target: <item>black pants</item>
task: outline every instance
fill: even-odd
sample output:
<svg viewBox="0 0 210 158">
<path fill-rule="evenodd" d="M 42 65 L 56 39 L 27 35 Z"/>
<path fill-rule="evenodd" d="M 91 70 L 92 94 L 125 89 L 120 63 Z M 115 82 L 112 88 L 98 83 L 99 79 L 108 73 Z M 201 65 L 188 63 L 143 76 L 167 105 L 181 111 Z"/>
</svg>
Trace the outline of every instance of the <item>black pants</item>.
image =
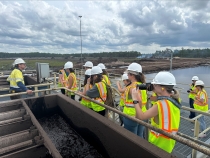
<svg viewBox="0 0 210 158">
<path fill-rule="evenodd" d="M 10 96 L 11 101 L 12 100 L 19 99 L 21 98 L 21 95 L 16 95 L 14 96 Z M 15 92 L 15 90 L 10 90 L 9 93 L 12 94 L 17 93 L 19 92 Z"/>
<path fill-rule="evenodd" d="M 61 89 L 61 93 L 65 95 L 65 89 Z"/>
<path fill-rule="evenodd" d="M 194 100 L 191 98 L 189 98 L 189 100 L 190 108 L 194 109 L 193 103 L 194 105 Z M 191 119 L 195 117 L 195 115 L 196 117 L 195 112 L 191 112 L 190 110 L 190 113 L 189 118 Z"/>
<path fill-rule="evenodd" d="M 71 95 L 71 99 L 75 100 L 75 95 Z"/>
<path fill-rule="evenodd" d="M 103 116 L 105 116 L 106 110 L 105 109 L 101 111 L 96 112 L 99 114 Z"/>
</svg>

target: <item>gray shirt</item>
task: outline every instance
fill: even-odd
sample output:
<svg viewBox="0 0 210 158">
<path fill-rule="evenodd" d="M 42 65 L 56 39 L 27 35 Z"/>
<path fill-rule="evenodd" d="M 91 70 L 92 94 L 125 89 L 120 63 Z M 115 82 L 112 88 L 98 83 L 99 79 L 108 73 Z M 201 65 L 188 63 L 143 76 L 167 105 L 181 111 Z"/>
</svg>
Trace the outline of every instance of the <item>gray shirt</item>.
<svg viewBox="0 0 210 158">
<path fill-rule="evenodd" d="M 86 95 L 91 98 L 96 98 L 100 97 L 100 94 L 98 89 L 96 85 L 93 86 L 93 87 L 86 92 Z"/>
</svg>

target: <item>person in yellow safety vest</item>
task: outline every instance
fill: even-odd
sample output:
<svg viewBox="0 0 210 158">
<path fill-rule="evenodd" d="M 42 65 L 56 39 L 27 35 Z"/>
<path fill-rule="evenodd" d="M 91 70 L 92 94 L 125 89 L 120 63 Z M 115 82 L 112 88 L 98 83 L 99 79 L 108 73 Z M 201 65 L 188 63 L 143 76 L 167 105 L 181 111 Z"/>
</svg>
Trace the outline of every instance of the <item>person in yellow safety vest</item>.
<svg viewBox="0 0 210 158">
<path fill-rule="evenodd" d="M 142 68 L 140 64 L 136 63 L 133 63 L 129 65 L 127 70 L 129 81 L 130 79 L 131 83 L 130 85 L 126 87 L 125 94 L 125 105 L 123 111 L 123 113 L 132 117 L 135 117 L 136 113 L 136 111 L 134 105 L 133 100 L 131 96 L 132 89 L 136 89 L 136 86 L 140 84 L 145 83 L 145 78 L 142 72 Z M 130 118 L 124 117 L 123 118 L 124 128 L 134 133 L 143 138 L 143 135 L 145 127 L 138 123 L 129 119 Z M 142 99 L 144 106 L 142 106 L 142 110 L 145 111 L 146 111 L 147 95 L 147 91 L 145 90 L 139 90 L 139 93 L 141 93 Z"/>
<path fill-rule="evenodd" d="M 194 105 L 194 100 L 197 93 L 197 90 L 195 86 L 195 82 L 200 79 L 196 76 L 193 76 L 192 79 L 192 85 L 191 83 L 190 88 L 187 92 L 189 93 L 188 98 L 189 96 L 189 100 L 190 108 L 194 108 L 193 103 Z M 190 113 L 189 118 L 191 119 L 195 117 L 195 112 L 191 112 L 190 110 Z"/>
<path fill-rule="evenodd" d="M 96 66 L 98 66 L 102 69 L 103 73 L 102 72 L 103 78 L 103 80 L 106 84 L 111 85 L 110 78 L 109 80 L 108 74 L 106 70 L 106 68 L 104 64 L 102 63 L 100 63 Z"/>
<path fill-rule="evenodd" d="M 67 83 L 67 79 L 69 74 L 70 73 L 66 72 L 64 68 L 65 68 L 67 63 L 66 62 L 63 69 L 59 70 L 59 76 L 58 87 L 66 87 Z M 65 95 L 65 89 L 61 89 L 61 93 Z"/>
<path fill-rule="evenodd" d="M 207 93 L 204 88 L 204 82 L 200 80 L 199 80 L 195 82 L 195 87 L 196 87 L 198 91 L 194 101 L 193 107 L 194 105 L 194 109 L 199 110 L 205 112 L 209 111 L 208 110 L 208 97 Z M 202 116 L 197 120 L 200 122 L 200 131 L 204 131 L 206 128 L 205 118 L 206 117 Z M 206 134 L 205 133 L 201 133 L 197 136 L 201 138 L 206 137 Z M 200 114 L 198 113 L 196 113 L 196 116 Z"/>
<path fill-rule="evenodd" d="M 90 81 L 90 84 L 87 84 L 88 77 L 89 79 L 91 75 L 91 69 L 87 69 L 85 72 L 85 76 L 84 83 L 85 87 L 84 85 L 83 93 L 82 91 L 80 94 L 85 95 L 87 90 L 87 87 L 88 85 L 90 90 L 93 86 L 93 81 Z M 85 106 L 91 109 L 92 109 L 91 105 L 91 101 L 88 100 L 84 98 L 82 98 L 80 103 Z"/>
<path fill-rule="evenodd" d="M 126 87 L 130 85 L 131 83 L 129 79 L 128 78 L 127 72 L 126 74 L 125 72 L 122 76 L 122 80 L 124 84 L 125 87 L 121 87 L 120 81 L 117 81 L 117 84 L 116 82 L 118 90 L 121 94 L 120 102 L 119 103 L 120 110 L 122 113 L 125 105 L 125 93 Z M 120 115 L 119 117 L 121 122 L 121 127 L 123 124 L 123 117 Z"/>
<path fill-rule="evenodd" d="M 85 70 L 90 69 L 93 67 L 93 63 L 90 61 L 88 61 L 84 64 L 86 65 L 82 65 L 85 67 Z"/>
<path fill-rule="evenodd" d="M 133 89 L 132 94 L 132 99 L 134 100 L 136 112 L 136 117 L 141 120 L 151 119 L 151 125 L 164 131 L 172 134 L 176 134 L 179 128 L 180 122 L 180 109 L 181 105 L 179 102 L 179 92 L 172 88 L 176 85 L 176 82 L 175 77 L 170 72 L 162 71 L 157 74 L 151 83 L 152 83 L 154 87 L 153 92 L 155 92 L 156 93 L 158 97 L 164 97 L 156 102 L 152 107 L 145 112 L 141 109 L 142 105 L 142 101 L 141 96 L 136 89 Z M 149 136 L 148 141 L 158 147 L 164 150 L 169 153 L 171 153 L 175 145 L 176 141 L 166 136 L 152 130 L 149 131 Z"/>
<path fill-rule="evenodd" d="M 71 89 L 69 90 L 77 91 L 78 89 L 77 85 L 77 81 L 75 73 L 73 67 L 73 63 L 69 61 L 69 62 L 66 63 L 64 68 L 67 73 L 69 73 L 68 78 L 67 76 L 66 88 Z M 72 92 L 67 92 L 67 95 L 72 97 L 70 98 L 74 100 L 75 100 L 75 94 Z"/>
<path fill-rule="evenodd" d="M 31 94 L 33 93 L 32 90 L 30 90 L 26 87 L 25 86 L 24 78 L 22 72 L 24 69 L 25 71 L 26 65 L 25 61 L 21 58 L 18 58 L 14 61 L 13 66 L 15 67 L 13 71 L 12 71 L 10 75 L 7 79 L 8 82 L 10 82 L 10 91 L 8 92 L 12 93 L 27 92 L 27 94 Z M 13 96 L 10 96 L 10 98 L 11 100 L 16 99 L 20 99 L 21 97 L 21 95 L 17 95 Z"/>
<path fill-rule="evenodd" d="M 98 101 L 98 102 L 103 104 L 107 97 L 107 91 L 106 86 L 104 82 L 102 82 L 103 77 L 102 74 L 102 70 L 101 68 L 97 66 L 93 66 L 93 68 L 91 70 L 91 78 L 88 78 L 87 83 L 87 87 L 86 96 L 91 97 L 89 98 L 94 98 L 94 100 Z M 93 110 L 94 111 L 102 115 L 103 116 L 105 116 L 105 108 L 97 104 L 98 103 L 91 102 L 91 106 Z M 94 84 L 92 88 L 90 90 L 89 86 L 92 80 Z"/>
</svg>

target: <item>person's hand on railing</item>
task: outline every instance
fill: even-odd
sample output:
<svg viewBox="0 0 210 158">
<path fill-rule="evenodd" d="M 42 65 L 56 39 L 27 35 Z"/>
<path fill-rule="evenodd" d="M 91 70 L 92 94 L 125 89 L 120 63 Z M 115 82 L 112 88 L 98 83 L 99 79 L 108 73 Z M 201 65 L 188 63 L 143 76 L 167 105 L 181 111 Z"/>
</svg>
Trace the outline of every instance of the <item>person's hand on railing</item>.
<svg viewBox="0 0 210 158">
<path fill-rule="evenodd" d="M 33 91 L 28 89 L 26 92 L 28 92 L 26 93 L 30 95 L 33 94 Z"/>
</svg>

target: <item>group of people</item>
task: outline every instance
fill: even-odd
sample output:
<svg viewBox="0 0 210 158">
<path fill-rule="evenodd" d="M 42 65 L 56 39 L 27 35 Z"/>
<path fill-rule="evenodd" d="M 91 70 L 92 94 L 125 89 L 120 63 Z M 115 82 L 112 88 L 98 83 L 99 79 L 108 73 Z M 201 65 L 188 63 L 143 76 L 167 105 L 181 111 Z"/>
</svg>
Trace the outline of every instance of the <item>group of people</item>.
<svg viewBox="0 0 210 158">
<path fill-rule="evenodd" d="M 92 98 L 96 101 L 100 103 L 104 104 L 105 101 L 107 97 L 107 91 L 106 84 L 110 86 L 111 83 L 107 74 L 105 65 L 103 63 L 99 63 L 97 66 L 93 66 L 93 64 L 91 61 L 87 61 L 84 66 L 85 70 L 84 82 L 83 87 L 84 85 L 83 91 L 79 93 L 90 98 Z M 77 86 L 76 77 L 74 73 L 73 67 L 73 63 L 71 62 L 67 62 L 62 70 L 59 71 L 59 84 L 57 84 L 61 87 L 65 87 L 71 90 L 75 91 L 79 88 L 75 87 Z M 80 103 L 90 109 L 104 116 L 105 116 L 105 108 L 101 106 L 94 102 L 92 102 L 87 99 L 83 97 L 82 96 Z M 71 98 L 75 100 L 75 95 L 72 91 L 70 94 L 64 89 L 60 89 L 62 93 L 67 95 L 71 95 Z"/>
<path fill-rule="evenodd" d="M 117 85 L 118 89 L 121 94 L 121 97 L 119 105 L 124 114 L 146 121 L 150 118 L 151 125 L 164 131 L 172 134 L 176 134 L 179 128 L 180 122 L 180 104 L 181 100 L 178 92 L 173 88 L 176 84 L 176 79 L 170 72 L 162 71 L 157 74 L 151 83 L 153 86 L 153 92 L 152 96 L 147 96 L 147 90 L 138 88 L 140 84 L 146 83 L 144 74 L 143 74 L 141 65 L 137 63 L 131 63 L 124 74 L 122 76 L 122 80 L 124 84 L 123 88 L 118 80 Z M 107 73 L 105 65 L 101 63 L 94 67 L 92 62 L 88 61 L 84 65 L 85 71 L 83 91 L 79 93 L 95 100 L 95 101 L 103 104 L 107 98 L 107 85 L 111 85 L 111 83 Z M 197 76 L 193 76 L 190 90 L 188 90 L 190 107 L 204 112 L 208 111 L 208 97 L 206 92 L 204 89 L 204 81 L 199 80 Z M 22 71 L 26 67 L 24 59 L 19 58 L 14 61 L 15 68 L 7 79 L 10 81 L 10 93 L 16 93 L 26 91 L 29 95 L 33 92 L 25 87 Z M 64 66 L 64 68 L 59 71 L 59 81 L 58 86 L 67 88 L 74 91 L 78 91 L 77 84 L 77 79 L 74 71 L 72 62 L 68 61 Z M 148 141 L 169 153 L 171 153 L 175 145 L 175 140 L 149 129 Z M 142 138 L 144 138 L 144 126 L 126 117 L 121 117 L 125 129 L 126 129 L 136 134 Z M 104 116 L 105 116 L 105 108 L 83 97 L 80 102 L 84 106 Z M 200 130 L 202 131 L 206 129 L 204 115 L 198 119 L 200 123 Z M 75 100 L 75 95 L 73 92 L 69 92 L 61 88 L 61 92 Z M 146 104 L 149 99 L 151 99 L 152 104 L 151 108 L 147 109 Z M 198 113 L 191 112 L 189 118 L 195 117 Z M 200 137 L 206 137 L 205 133 L 198 136 Z M 14 100 L 18 98 L 10 98 Z"/>
<path fill-rule="evenodd" d="M 199 80 L 198 76 L 193 76 L 192 79 L 192 85 L 191 83 L 190 88 L 187 92 L 189 93 L 189 100 L 190 108 L 192 108 L 200 111 L 207 112 L 208 110 L 208 97 L 207 93 L 204 88 L 204 82 L 201 80 Z M 200 132 L 204 131 L 206 128 L 205 118 L 204 115 L 200 117 L 199 116 L 198 120 L 200 124 Z M 191 119 L 199 115 L 199 113 L 191 112 L 190 113 L 189 118 Z M 206 133 L 201 133 L 197 136 L 201 138 L 206 137 Z M 194 129 L 191 130 L 194 131 Z"/>
</svg>

